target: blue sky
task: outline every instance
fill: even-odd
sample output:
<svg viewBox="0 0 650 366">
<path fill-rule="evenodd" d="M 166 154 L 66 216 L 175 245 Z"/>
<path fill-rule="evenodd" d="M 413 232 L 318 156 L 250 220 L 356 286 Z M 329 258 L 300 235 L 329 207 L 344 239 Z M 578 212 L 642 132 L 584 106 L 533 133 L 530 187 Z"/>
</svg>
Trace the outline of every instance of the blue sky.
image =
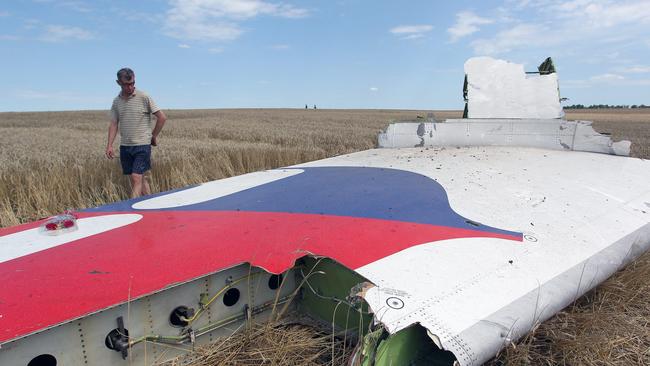
<svg viewBox="0 0 650 366">
<path fill-rule="evenodd" d="M 137 87 L 148 92 L 164 108 L 304 107 L 305 104 L 334 108 L 462 109 L 463 63 L 471 56 L 487 55 L 523 64 L 531 71 L 547 56 L 553 56 L 558 70 L 562 97 L 569 97 L 569 104 L 650 104 L 650 1 L 558 0 L 443 1 L 348 1 L 196 0 L 87 1 L 77 0 L 6 0 L 0 3 L 0 64 L 4 73 L 0 97 L 0 111 L 108 109 L 119 88 L 114 82 L 117 69 L 127 65 L 136 71 Z"/>
</svg>

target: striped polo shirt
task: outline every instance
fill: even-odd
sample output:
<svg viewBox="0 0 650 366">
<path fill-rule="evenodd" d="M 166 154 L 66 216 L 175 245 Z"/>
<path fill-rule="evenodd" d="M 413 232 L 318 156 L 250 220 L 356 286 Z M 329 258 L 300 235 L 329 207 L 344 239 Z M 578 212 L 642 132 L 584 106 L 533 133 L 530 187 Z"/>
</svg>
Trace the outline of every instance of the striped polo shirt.
<svg viewBox="0 0 650 366">
<path fill-rule="evenodd" d="M 151 115 L 160 110 L 151 97 L 141 90 L 136 89 L 132 95 L 127 99 L 121 98 L 119 94 L 113 101 L 111 109 L 111 117 L 113 121 L 117 121 L 121 138 L 121 145 L 125 146 L 148 145 L 151 143 L 152 133 L 152 122 L 157 119 Z"/>
</svg>

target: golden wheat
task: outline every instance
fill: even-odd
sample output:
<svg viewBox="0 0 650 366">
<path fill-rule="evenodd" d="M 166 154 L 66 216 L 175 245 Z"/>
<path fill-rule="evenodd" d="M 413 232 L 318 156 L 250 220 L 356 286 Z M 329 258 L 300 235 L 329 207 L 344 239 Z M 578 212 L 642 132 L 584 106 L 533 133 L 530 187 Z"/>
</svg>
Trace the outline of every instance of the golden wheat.
<svg viewBox="0 0 650 366">
<path fill-rule="evenodd" d="M 375 147 L 376 134 L 392 120 L 409 119 L 427 115 L 427 111 L 360 110 L 289 110 L 249 109 L 245 110 L 185 110 L 168 112 L 169 121 L 154 152 L 154 167 L 151 182 L 154 191 L 163 191 L 248 172 L 284 166 Z M 103 156 L 107 131 L 108 112 L 103 111 L 75 112 L 0 113 L 0 227 L 9 226 L 73 209 L 91 207 L 127 198 L 129 189 L 116 160 L 110 161 Z M 615 364 L 650 364 L 650 288 L 647 279 L 650 275 L 650 253 L 555 317 L 543 324 L 515 347 L 509 347 L 491 364 L 579 364 L 592 365 Z M 627 139 L 633 141 L 632 156 L 650 158 L 650 110 L 611 110 L 567 111 L 567 119 L 593 120 L 596 130 L 612 134 L 614 140 Z M 461 111 L 443 111 L 435 113 L 437 119 L 460 118 Z M 305 357 L 322 354 L 322 349 L 309 344 Z M 269 342 L 291 342 L 272 332 Z M 250 362 L 261 364 L 259 359 Z"/>
<path fill-rule="evenodd" d="M 488 366 L 505 365 L 646 365 L 650 364 L 650 281 L 650 253 L 646 253 L 637 261 L 615 275 L 567 308 L 539 326 L 516 345 L 511 345 L 505 349 L 499 357 L 489 363 Z"/>
<path fill-rule="evenodd" d="M 392 120 L 417 117 L 423 111 L 280 110 L 251 109 L 247 110 L 185 110 L 168 112 L 169 121 L 153 154 L 154 166 L 150 179 L 153 191 L 162 191 L 259 170 L 279 167 L 375 147 L 376 133 Z M 128 198 L 128 182 L 122 177 L 118 160 L 109 161 L 104 156 L 108 123 L 108 113 L 104 111 L 82 111 L 84 112 L 0 113 L 0 218 L 0 226 L 9 226 L 51 215 L 70 209 L 87 208 Z"/>
</svg>

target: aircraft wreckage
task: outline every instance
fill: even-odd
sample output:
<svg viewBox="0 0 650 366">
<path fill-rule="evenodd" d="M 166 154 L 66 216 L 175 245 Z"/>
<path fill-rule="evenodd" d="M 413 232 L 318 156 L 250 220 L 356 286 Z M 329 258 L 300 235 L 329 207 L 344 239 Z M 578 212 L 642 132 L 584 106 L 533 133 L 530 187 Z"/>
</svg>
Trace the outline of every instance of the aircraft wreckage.
<svg viewBox="0 0 650 366">
<path fill-rule="evenodd" d="M 438 122 L 431 120 L 392 124 L 379 138 L 380 148 L 279 169 L 252 173 L 90 209 L 0 230 L 0 364 L 36 366 L 73 365 L 140 365 L 178 354 L 178 347 L 207 343 L 247 322 L 297 311 L 357 336 L 357 351 L 350 363 L 364 365 L 444 364 L 477 365 L 487 360 L 647 250 L 650 245 L 650 161 L 627 157 L 630 142 L 615 142 L 593 131 L 588 122 L 563 121 L 556 73 L 549 58 L 535 74 L 525 74 L 522 66 L 488 58 L 474 58 L 465 63 L 466 118 Z"/>
</svg>

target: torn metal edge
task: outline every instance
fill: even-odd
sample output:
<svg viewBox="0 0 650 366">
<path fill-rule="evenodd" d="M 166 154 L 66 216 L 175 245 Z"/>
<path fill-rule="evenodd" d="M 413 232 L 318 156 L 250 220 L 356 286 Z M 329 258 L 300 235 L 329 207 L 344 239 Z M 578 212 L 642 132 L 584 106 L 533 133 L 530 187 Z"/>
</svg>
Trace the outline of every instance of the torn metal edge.
<svg viewBox="0 0 650 366">
<path fill-rule="evenodd" d="M 378 135 L 378 144 L 380 148 L 433 147 L 458 146 L 510 146 L 533 147 L 557 150 L 567 150 L 599 153 L 623 156 L 630 156 L 631 141 L 626 140 L 615 142 L 608 136 L 594 131 L 591 121 L 569 121 L 557 119 L 449 119 L 442 122 L 403 122 L 393 123 Z"/>
<path fill-rule="evenodd" d="M 427 324 L 423 318 L 402 327 L 392 329 L 377 316 L 382 310 L 372 306 L 372 301 L 365 300 L 370 289 L 379 288 L 368 281 L 358 288 L 355 295 L 364 299 L 373 313 L 373 320 L 378 328 L 383 330 L 387 339 L 416 326 L 426 329 L 426 334 L 440 351 L 450 352 L 457 359 L 451 364 L 464 366 L 481 364 L 488 361 L 509 344 L 512 344 L 526 335 L 542 322 L 547 320 L 580 297 L 600 284 L 650 249 L 650 224 L 646 224 L 605 248 L 593 256 L 561 273 L 515 301 L 505 306 L 497 312 L 477 321 L 474 325 L 460 332 L 452 334 L 446 342 L 429 327 L 433 326 L 441 326 L 445 324 Z M 550 301 L 539 308 L 539 299 L 542 295 Z M 366 360 L 368 355 L 362 352 L 353 358 Z M 468 353 L 462 345 L 470 345 L 475 349 Z M 380 342 L 376 341 L 374 346 L 379 348 Z M 383 366 L 383 363 L 369 364 Z"/>
</svg>

